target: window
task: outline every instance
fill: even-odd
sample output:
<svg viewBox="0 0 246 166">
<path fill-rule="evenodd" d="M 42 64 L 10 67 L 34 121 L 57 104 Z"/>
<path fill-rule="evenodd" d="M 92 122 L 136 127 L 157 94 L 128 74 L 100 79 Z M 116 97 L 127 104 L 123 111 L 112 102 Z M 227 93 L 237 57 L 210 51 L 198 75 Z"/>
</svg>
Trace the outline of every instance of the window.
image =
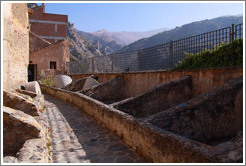
<svg viewBox="0 0 246 166">
<path fill-rule="evenodd" d="M 56 62 L 54 61 L 50 61 L 50 69 L 56 69 Z"/>
</svg>

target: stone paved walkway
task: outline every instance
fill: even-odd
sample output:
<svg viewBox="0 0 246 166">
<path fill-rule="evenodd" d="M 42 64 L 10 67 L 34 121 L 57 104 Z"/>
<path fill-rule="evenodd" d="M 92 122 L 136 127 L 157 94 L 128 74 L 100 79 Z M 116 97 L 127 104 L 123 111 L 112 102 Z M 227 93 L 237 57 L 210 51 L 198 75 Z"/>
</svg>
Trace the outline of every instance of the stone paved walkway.
<svg viewBox="0 0 246 166">
<path fill-rule="evenodd" d="M 129 147 L 123 143 L 120 139 L 112 134 L 106 129 L 98 125 L 92 117 L 90 117 L 80 110 L 74 106 L 52 97 L 48 95 L 45 95 L 46 104 L 47 108 L 45 113 L 48 119 L 51 131 L 52 143 L 51 147 L 53 155 L 53 162 L 58 163 L 80 163 L 84 162 L 101 163 L 129 163 L 138 162 L 143 163 L 145 161 Z"/>
</svg>

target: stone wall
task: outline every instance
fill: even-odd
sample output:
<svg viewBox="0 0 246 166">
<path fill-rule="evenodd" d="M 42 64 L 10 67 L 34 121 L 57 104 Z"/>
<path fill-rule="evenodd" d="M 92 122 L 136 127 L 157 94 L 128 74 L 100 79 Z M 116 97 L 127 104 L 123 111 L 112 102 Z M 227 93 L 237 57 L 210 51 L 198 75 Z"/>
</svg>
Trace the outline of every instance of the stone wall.
<svg viewBox="0 0 246 166">
<path fill-rule="evenodd" d="M 137 118 L 130 115 L 82 94 L 41 85 L 42 91 L 62 100 L 73 104 L 91 116 L 101 125 L 107 128 L 120 138 L 148 161 L 153 162 L 195 162 L 199 163 L 206 162 L 242 162 L 243 150 L 242 131 L 243 125 L 242 121 L 243 113 L 242 107 L 243 103 L 242 97 L 243 78 L 239 77 L 224 85 L 210 92 L 203 94 L 188 101 L 177 105 L 146 118 Z"/>
<path fill-rule="evenodd" d="M 27 82 L 28 78 L 27 77 L 27 71 L 29 60 L 29 41 L 28 18 L 28 12 L 27 5 L 23 3 L 2 3 L 3 7 L 3 89 L 15 89 L 22 84 Z"/>
<path fill-rule="evenodd" d="M 55 71 L 59 71 L 59 72 L 64 74 L 66 71 L 66 62 L 69 62 L 69 55 L 70 55 L 69 51 L 70 43 L 69 44 L 66 40 L 62 40 L 54 44 L 48 46 L 40 50 L 30 53 L 30 61 L 32 61 L 32 64 L 37 64 L 37 76 L 39 80 L 40 78 L 40 77 L 45 71 L 49 71 L 50 69 L 50 62 L 52 61 L 56 62 L 56 67 Z"/>
<path fill-rule="evenodd" d="M 160 85 L 138 96 L 129 98 L 118 103 L 113 104 L 113 106 L 117 109 L 132 115 L 139 118 L 148 117 L 148 116 L 164 110 L 169 108 L 182 102 L 186 101 L 190 99 L 192 95 L 191 86 L 191 78 L 188 76 L 186 76 L 182 78 L 171 82 Z"/>
<path fill-rule="evenodd" d="M 191 100 L 164 111 L 153 116 L 149 118 L 149 122 L 163 129 L 167 130 L 194 140 L 209 144 L 218 143 L 226 139 L 236 136 L 238 132 L 243 131 L 243 109 L 237 106 L 243 106 L 242 98 L 243 98 L 242 92 L 243 90 L 243 78 L 239 77 L 214 90 L 210 92 L 201 95 Z"/>
<path fill-rule="evenodd" d="M 18 110 L 12 109 L 4 106 L 3 109 L 3 121 L 4 125 L 3 130 L 4 135 L 3 136 L 3 142 L 4 142 L 3 146 L 3 150 L 4 156 L 16 156 L 17 152 L 22 148 L 26 140 L 36 138 L 38 138 L 41 130 L 41 126 L 38 123 L 33 117 Z"/>
<path fill-rule="evenodd" d="M 49 94 L 57 98 L 62 100 L 73 104 L 91 116 L 101 125 L 107 128 L 135 150 L 138 153 L 144 157 L 147 161 L 152 162 L 200 162 L 216 162 L 211 152 L 211 149 L 205 145 L 200 143 L 166 131 L 165 130 L 161 130 L 154 126 L 149 123 L 142 121 L 128 114 L 113 108 L 98 101 L 82 94 L 76 92 L 72 92 L 56 88 L 52 88 L 45 85 L 41 85 L 42 92 Z"/>
<path fill-rule="evenodd" d="M 11 163 L 15 162 L 22 163 L 47 163 L 53 161 L 50 154 L 49 143 L 51 142 L 49 125 L 46 117 L 43 111 L 45 111 L 44 100 L 44 96 L 36 94 L 29 91 L 18 90 L 18 92 L 14 92 L 4 91 L 3 110 L 3 163 Z"/>
<path fill-rule="evenodd" d="M 243 67 L 225 67 L 227 68 L 222 68 L 200 69 L 195 69 L 175 71 L 161 71 L 147 72 L 125 73 L 114 73 L 100 74 L 96 74 L 100 83 L 113 79 L 117 76 L 124 76 L 125 84 L 125 98 L 140 94 L 144 92 L 161 84 L 169 82 L 172 80 L 175 80 L 187 75 L 190 75 L 192 78 L 192 87 L 193 97 L 203 93 L 208 92 L 222 85 L 226 82 L 232 79 L 243 75 Z M 77 79 L 85 77 L 92 74 L 83 74 L 81 75 L 70 75 L 72 79 Z"/>
</svg>

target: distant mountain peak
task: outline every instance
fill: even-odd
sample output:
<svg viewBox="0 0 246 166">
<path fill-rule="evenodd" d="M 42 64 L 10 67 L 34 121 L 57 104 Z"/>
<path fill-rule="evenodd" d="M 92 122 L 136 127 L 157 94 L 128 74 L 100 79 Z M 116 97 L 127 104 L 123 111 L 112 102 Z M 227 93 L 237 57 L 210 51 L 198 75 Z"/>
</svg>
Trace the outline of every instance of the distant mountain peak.
<svg viewBox="0 0 246 166">
<path fill-rule="evenodd" d="M 150 47 L 168 42 L 192 36 L 211 31 L 217 30 L 222 28 L 229 27 L 233 24 L 239 24 L 243 22 L 243 17 L 239 15 L 235 15 L 233 16 L 226 16 L 218 17 L 211 19 L 206 19 L 185 24 L 181 26 L 178 26 L 170 30 L 167 30 L 146 38 L 145 39 L 141 39 L 123 47 L 117 52 L 122 52 L 136 50 Z"/>
<path fill-rule="evenodd" d="M 79 35 L 86 39 L 96 46 L 96 48 L 100 50 L 102 53 L 109 54 L 117 51 L 126 45 L 138 40 L 142 38 L 145 38 L 167 30 L 167 28 L 163 28 L 161 29 L 153 30 L 149 31 L 133 32 L 125 31 L 115 32 L 111 32 L 105 29 L 101 29 L 97 31 L 93 32 L 84 32 L 76 29 L 76 30 L 78 34 Z"/>
<path fill-rule="evenodd" d="M 100 34 L 106 33 L 110 32 L 105 29 L 100 29 L 100 30 L 93 32 L 90 33 L 95 34 Z"/>
</svg>

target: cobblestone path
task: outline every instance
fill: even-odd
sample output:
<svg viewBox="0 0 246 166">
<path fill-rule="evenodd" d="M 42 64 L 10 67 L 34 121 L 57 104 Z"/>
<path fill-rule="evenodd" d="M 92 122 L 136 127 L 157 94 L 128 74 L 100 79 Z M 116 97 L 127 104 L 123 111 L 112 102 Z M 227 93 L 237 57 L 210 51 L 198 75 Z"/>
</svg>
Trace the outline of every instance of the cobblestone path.
<svg viewBox="0 0 246 166">
<path fill-rule="evenodd" d="M 112 134 L 106 129 L 97 124 L 93 118 L 88 116 L 82 111 L 70 104 L 54 98 L 48 95 L 45 95 L 46 104 L 47 108 L 45 112 L 48 120 L 51 131 L 52 143 L 51 147 L 53 158 L 53 162 L 58 163 L 82 163 L 86 162 L 99 163 L 129 163 L 138 162 L 143 163 L 145 161 L 129 147 L 123 143 L 120 139 Z"/>
</svg>

